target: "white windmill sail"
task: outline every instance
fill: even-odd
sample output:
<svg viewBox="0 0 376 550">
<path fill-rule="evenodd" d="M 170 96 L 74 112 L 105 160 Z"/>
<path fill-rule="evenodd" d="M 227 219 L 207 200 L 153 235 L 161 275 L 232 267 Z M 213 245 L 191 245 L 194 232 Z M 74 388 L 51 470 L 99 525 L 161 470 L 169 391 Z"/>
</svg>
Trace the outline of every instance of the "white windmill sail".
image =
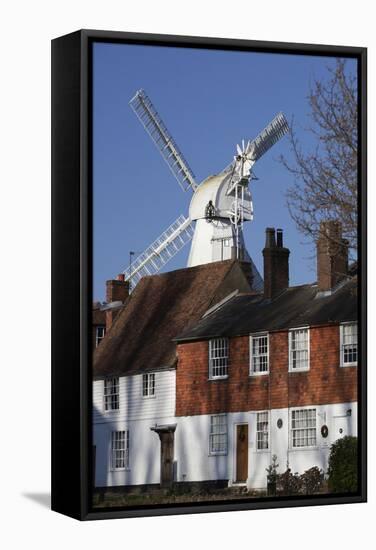
<svg viewBox="0 0 376 550">
<path fill-rule="evenodd" d="M 180 215 L 178 219 L 172 224 L 141 254 L 132 263 L 124 272 L 125 280 L 129 280 L 133 289 L 143 276 L 154 275 L 160 271 L 168 261 L 172 258 L 192 239 L 194 231 L 193 223 L 190 219 Z"/>
<path fill-rule="evenodd" d="M 251 176 L 251 171 L 254 164 L 258 160 L 289 131 L 288 123 L 283 113 L 279 113 L 254 140 L 248 142 L 246 146 L 237 146 L 237 155 L 234 160 L 225 170 L 232 171 L 232 176 L 227 190 L 227 194 L 231 194 L 244 175 L 248 174 L 249 179 Z"/>
<path fill-rule="evenodd" d="M 289 129 L 288 123 L 283 113 L 279 113 L 266 127 L 255 139 L 248 143 L 245 152 L 248 157 L 252 160 L 255 161 L 259 159 L 278 141 L 286 134 L 288 133 Z"/>
<path fill-rule="evenodd" d="M 148 133 L 183 190 L 191 189 L 194 191 L 197 187 L 194 175 L 191 169 L 165 125 L 151 101 L 143 90 L 139 90 L 129 103 L 133 110 Z"/>
</svg>

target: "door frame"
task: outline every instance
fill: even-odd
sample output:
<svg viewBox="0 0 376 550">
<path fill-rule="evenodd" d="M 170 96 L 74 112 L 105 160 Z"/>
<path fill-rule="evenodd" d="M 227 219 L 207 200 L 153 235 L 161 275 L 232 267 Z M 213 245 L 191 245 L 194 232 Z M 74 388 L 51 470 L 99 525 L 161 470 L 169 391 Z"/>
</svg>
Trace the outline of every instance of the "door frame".
<svg viewBox="0 0 376 550">
<path fill-rule="evenodd" d="M 178 424 L 171 424 L 169 425 L 163 425 L 151 427 L 150 430 L 155 432 L 159 436 L 160 444 L 159 460 L 160 466 L 160 486 L 165 488 L 173 486 L 174 481 L 174 471 L 175 449 L 175 431 Z M 171 480 L 167 481 L 169 482 L 162 481 L 162 471 L 163 467 L 162 456 L 162 449 L 163 443 L 162 436 L 165 434 L 170 434 L 172 438 L 172 444 L 173 448 L 172 453 Z"/>
<path fill-rule="evenodd" d="M 249 475 L 249 446 L 250 436 L 249 438 L 250 430 L 250 421 L 242 421 L 240 422 L 234 422 L 233 427 L 234 425 L 233 432 L 233 441 L 234 439 L 233 452 L 232 485 L 242 486 L 246 486 L 248 481 Z M 237 476 L 237 426 L 241 425 L 248 425 L 248 435 L 247 458 L 247 477 L 246 481 L 239 482 L 236 480 Z"/>
</svg>

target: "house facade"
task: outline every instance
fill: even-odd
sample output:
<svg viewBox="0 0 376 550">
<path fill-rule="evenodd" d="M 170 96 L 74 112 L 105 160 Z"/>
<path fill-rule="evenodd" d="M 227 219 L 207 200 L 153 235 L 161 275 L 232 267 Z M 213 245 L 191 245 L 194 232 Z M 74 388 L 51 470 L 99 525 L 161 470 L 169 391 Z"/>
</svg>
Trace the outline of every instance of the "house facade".
<svg viewBox="0 0 376 550">
<path fill-rule="evenodd" d="M 282 473 L 287 465 L 294 471 L 301 473 L 314 465 L 326 471 L 330 445 L 340 437 L 357 434 L 357 279 L 347 268 L 347 249 L 335 224 L 325 227 L 317 246 L 318 280 L 314 284 L 289 287 L 288 250 L 283 245 L 282 232 L 267 229 L 264 252 L 264 292 L 254 292 L 247 268 L 240 262 L 222 262 L 144 278 L 128 298 L 95 354 L 93 392 L 93 441 L 95 448 L 95 487 L 196 483 L 218 486 L 244 485 L 255 490 L 266 487 L 266 470 L 275 454 Z"/>
<path fill-rule="evenodd" d="M 276 453 L 282 472 L 288 464 L 292 471 L 301 473 L 315 465 L 326 471 L 330 446 L 339 437 L 357 434 L 357 383 L 356 322 L 330 325 L 295 327 L 286 330 L 254 332 L 242 336 L 214 338 L 178 344 L 179 361 L 176 377 L 176 412 L 179 425 L 189 424 L 194 427 L 191 435 L 202 433 L 201 454 L 207 456 L 204 477 L 212 477 L 220 464 L 221 475 L 231 483 L 245 483 L 251 488 L 263 488 L 266 484 L 266 468 L 270 465 L 272 455 Z M 197 457 L 180 456 L 181 471 L 191 472 Z M 351 344 L 341 344 L 346 338 Z"/>
</svg>

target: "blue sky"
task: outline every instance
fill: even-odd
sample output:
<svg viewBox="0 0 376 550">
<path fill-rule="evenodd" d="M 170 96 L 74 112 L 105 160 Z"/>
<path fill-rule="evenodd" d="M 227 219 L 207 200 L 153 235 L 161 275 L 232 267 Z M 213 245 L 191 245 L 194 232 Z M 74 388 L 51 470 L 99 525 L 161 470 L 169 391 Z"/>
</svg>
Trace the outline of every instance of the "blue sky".
<svg viewBox="0 0 376 550">
<path fill-rule="evenodd" d="M 327 67 L 334 65 L 334 59 L 322 57 L 126 45 L 98 43 L 94 46 L 93 82 L 94 182 L 94 299 L 104 300 L 105 281 L 114 277 L 129 265 L 129 251 L 143 252 L 180 214 L 187 215 L 191 192 L 183 192 L 128 104 L 137 90 L 143 88 L 151 99 L 194 172 L 198 182 L 222 170 L 233 158 L 236 144 L 243 139 L 253 138 L 282 110 L 289 121 L 293 115 L 302 144 L 309 148 L 313 144 L 305 129 L 309 125 L 307 96 L 313 79 L 327 77 Z M 277 160 L 281 153 L 290 158 L 289 142 L 286 136 L 255 164 L 254 171 L 258 179 L 251 184 L 254 206 L 254 220 L 243 227 L 247 247 L 261 274 L 265 228 L 271 226 L 284 228 L 284 244 L 290 249 L 290 284 L 300 284 L 315 280 L 315 261 L 312 247 L 296 229 L 287 209 L 285 194 L 293 178 Z M 185 267 L 189 251 L 189 243 L 164 269 L 169 270 Z M 355 60 L 348 61 L 349 70 L 356 70 Z"/>
</svg>

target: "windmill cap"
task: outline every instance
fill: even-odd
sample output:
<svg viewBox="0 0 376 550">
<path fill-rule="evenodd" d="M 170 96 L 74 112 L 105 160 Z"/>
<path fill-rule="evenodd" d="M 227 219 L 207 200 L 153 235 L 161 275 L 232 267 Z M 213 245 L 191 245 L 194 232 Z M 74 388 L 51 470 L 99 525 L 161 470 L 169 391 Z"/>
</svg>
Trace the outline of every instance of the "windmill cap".
<svg viewBox="0 0 376 550">
<path fill-rule="evenodd" d="M 234 196 L 226 194 L 228 186 L 228 174 L 222 174 L 215 175 L 211 175 L 202 182 L 196 190 L 191 200 L 189 211 L 190 220 L 196 220 L 206 218 L 205 209 L 211 200 L 216 210 L 215 216 L 218 217 L 228 219 L 230 218 L 230 212 L 233 208 Z M 250 192 L 246 188 L 245 193 L 245 202 L 251 202 Z M 249 208 L 250 212 L 252 209 L 250 206 Z M 247 207 L 244 211 L 248 211 Z M 249 218 L 245 217 L 245 221 Z"/>
</svg>

